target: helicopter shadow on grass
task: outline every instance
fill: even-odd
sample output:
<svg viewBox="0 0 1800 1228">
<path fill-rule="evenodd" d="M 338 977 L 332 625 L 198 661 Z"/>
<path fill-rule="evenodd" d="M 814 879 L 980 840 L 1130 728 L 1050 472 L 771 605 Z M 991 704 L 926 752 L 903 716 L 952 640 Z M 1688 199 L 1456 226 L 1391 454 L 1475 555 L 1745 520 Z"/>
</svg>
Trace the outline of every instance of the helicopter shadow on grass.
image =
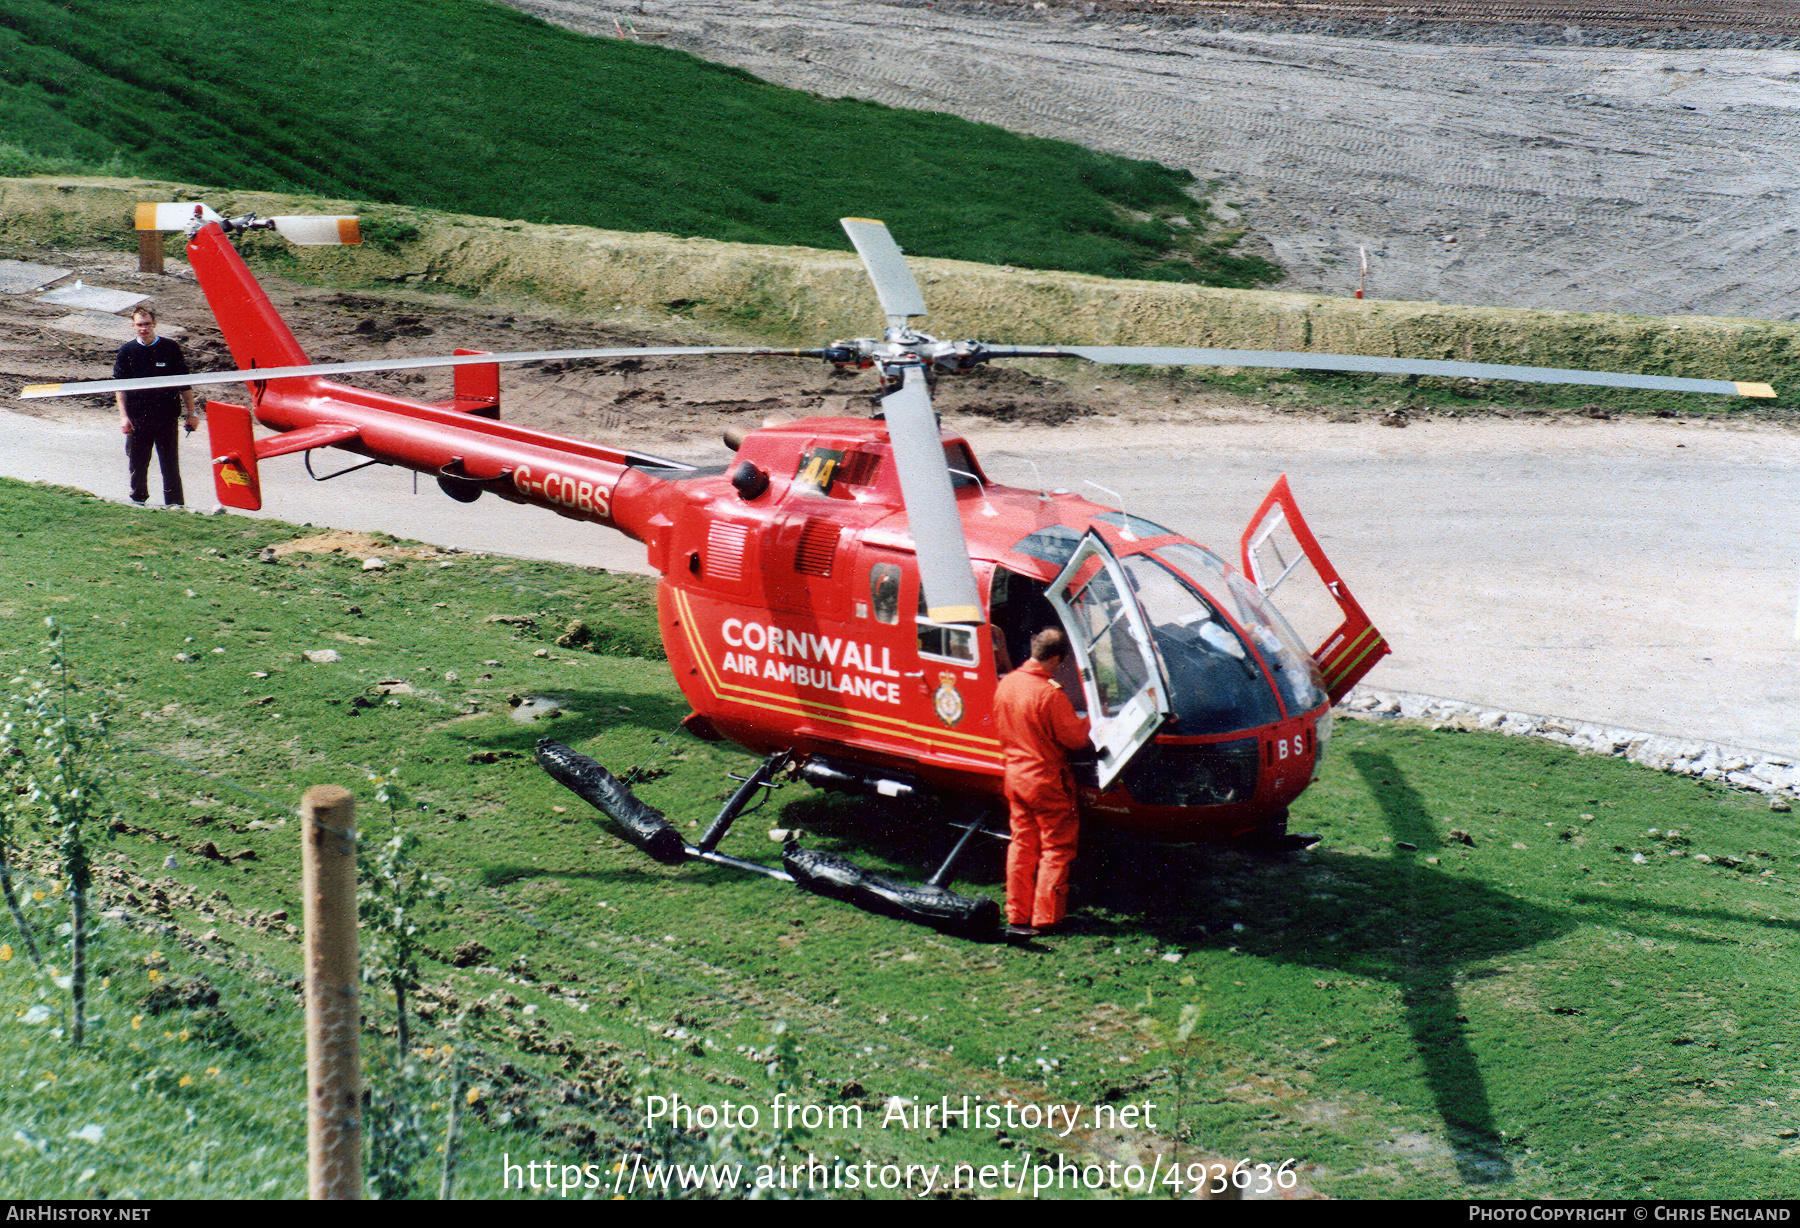
<svg viewBox="0 0 1800 1228">
<path fill-rule="evenodd" d="M 989 832 L 1005 832 L 1006 816 L 990 799 L 967 800 L 934 796 L 914 801 L 846 797 L 819 791 L 778 804 L 768 813 L 780 816 L 774 824 L 801 832 L 803 845 L 846 855 L 885 874 L 920 882 L 934 872 L 954 847 L 961 825 L 980 818 Z M 957 860 L 953 880 L 945 885 L 966 893 L 968 886 L 990 887 L 1004 883 L 1005 841 L 978 836 Z"/>
<path fill-rule="evenodd" d="M 683 700 L 654 693 L 541 688 L 525 699 L 549 699 L 561 706 L 558 713 L 512 723 L 500 731 L 489 726 L 464 740 L 470 748 L 529 761 L 540 737 L 559 741 L 591 757 L 633 789 L 641 800 L 663 811 L 672 825 L 691 841 L 709 823 L 737 785 L 722 760 L 711 772 L 695 771 L 685 756 L 705 745 L 679 727 L 691 710 Z M 910 803 L 845 798 L 797 786 L 798 797 L 783 797 L 784 786 L 744 810 L 720 850 L 773 866 L 779 865 L 779 849 L 759 835 L 771 827 L 798 828 L 815 836 L 807 844 L 847 853 L 861 861 L 885 860 L 900 877 L 923 878 L 948 854 L 956 833 L 945 827 L 942 802 Z M 484 886 L 551 877 L 627 883 L 669 873 L 646 857 L 616 871 L 561 870 L 536 864 L 498 863 L 482 868 Z M 975 849 L 958 864 L 958 878 L 999 883 L 1005 844 L 986 840 L 991 855 L 983 858 Z M 741 878 L 742 872 L 691 862 L 676 871 L 697 890 Z M 583 813 L 616 837 L 609 821 L 570 794 L 562 794 L 573 812 Z M 740 773 L 751 771 L 755 758 L 745 751 Z"/>
<path fill-rule="evenodd" d="M 1634 919 L 1634 914 L 1645 913 L 1660 915 L 1690 926 L 1705 923 L 1747 925 L 1791 935 L 1800 934 L 1800 921 L 1730 912 L 1722 909 L 1682 905 L 1668 905 L 1627 896 L 1578 893 L 1570 897 L 1576 906 L 1589 910 L 1595 921 L 1639 937 L 1668 943 L 1707 946 L 1739 947 L 1741 940 L 1725 936 L 1704 934 L 1674 924 L 1655 925 Z"/>
<path fill-rule="evenodd" d="M 1390 856 L 1361 856 L 1321 849 L 1290 857 L 1271 857 L 1217 848 L 1176 848 L 1115 844 L 1098 851 L 1081 903 L 1100 912 L 1085 925 L 1105 929 L 1110 915 L 1123 936 L 1147 931 L 1168 942 L 1201 947 L 1231 947 L 1249 955 L 1390 982 L 1399 988 L 1405 1023 L 1413 1038 L 1426 1082 L 1465 1184 L 1508 1182 L 1513 1174 L 1458 999 L 1459 974 L 1476 964 L 1558 938 L 1574 929 L 1575 919 L 1425 863 L 1442 844 L 1428 805 L 1388 754 L 1354 751 L 1348 756 L 1381 810 L 1395 845 Z"/>
<path fill-rule="evenodd" d="M 633 768 L 661 771 L 655 762 L 683 750 L 690 750 L 700 744 L 678 727 L 690 710 L 685 701 L 655 692 L 543 687 L 517 697 L 523 702 L 511 706 L 513 719 L 502 730 L 484 726 L 463 738 L 471 749 L 530 757 L 539 739 L 548 738 L 582 749 L 621 777 Z M 633 733 L 655 739 L 649 751 L 617 751 L 609 756 L 607 736 L 616 733 Z"/>
<path fill-rule="evenodd" d="M 702 745 L 678 726 L 690 710 L 684 702 L 659 693 L 546 687 L 535 689 L 522 700 L 550 700 L 556 706 L 533 718 L 509 720 L 503 729 L 488 725 L 458 740 L 472 751 L 471 764 L 480 764 L 479 755 L 489 753 L 530 765 L 527 770 L 535 774 L 534 751 L 539 739 L 547 738 L 579 748 L 619 776 L 635 783 L 659 780 L 683 765 L 672 757 Z M 616 869 L 580 869 L 502 861 L 479 867 L 481 885 L 491 887 L 543 878 L 629 884 L 660 870 L 646 857 Z M 605 817 L 572 794 L 553 793 L 585 824 L 589 818 L 610 833 L 610 825 Z M 682 827 L 702 805 L 672 807 L 669 818 Z M 542 777 L 549 790 L 557 790 L 546 775 Z M 732 783 L 720 774 L 719 788 Z"/>
</svg>

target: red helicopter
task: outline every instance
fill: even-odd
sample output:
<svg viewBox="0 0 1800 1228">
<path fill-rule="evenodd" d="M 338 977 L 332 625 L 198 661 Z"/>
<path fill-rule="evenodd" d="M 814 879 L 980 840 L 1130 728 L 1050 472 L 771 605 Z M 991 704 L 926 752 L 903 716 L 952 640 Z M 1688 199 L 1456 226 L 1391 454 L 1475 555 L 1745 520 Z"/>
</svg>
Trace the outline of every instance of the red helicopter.
<svg viewBox="0 0 1800 1228">
<path fill-rule="evenodd" d="M 616 529 L 641 542 L 658 574 L 662 637 L 696 737 L 729 740 L 766 757 L 694 845 L 598 764 L 557 743 L 540 744 L 539 759 L 554 776 L 612 817 L 625 837 L 668 864 L 694 858 L 777 877 L 875 909 L 950 928 L 990 929 L 995 905 L 943 887 L 980 823 L 969 821 L 945 862 L 921 885 L 873 874 L 836 855 L 789 845 L 779 870 L 717 851 L 744 806 L 784 776 L 876 797 L 998 798 L 1002 763 L 990 713 L 995 687 L 1043 626 L 1061 625 L 1074 649 L 1063 687 L 1093 727 L 1094 759 L 1081 791 L 1084 819 L 1163 841 L 1255 840 L 1276 848 L 1306 847 L 1318 839 L 1286 832 L 1288 808 L 1314 778 L 1330 735 L 1332 705 L 1390 651 L 1308 530 L 1283 476 L 1252 517 L 1240 543 L 1239 566 L 1170 529 L 1066 492 L 1010 488 L 991 483 L 965 440 L 940 428 L 928 391 L 937 377 L 1002 358 L 1075 357 L 1108 364 L 1209 364 L 1582 383 L 1772 397 L 1767 385 L 1424 360 L 1300 353 L 1150 347 L 1004 346 L 935 339 L 911 327 L 926 305 L 898 247 L 880 221 L 844 219 L 887 319 L 885 334 L 804 351 L 748 347 L 651 347 L 509 353 L 312 365 L 230 243 L 230 233 L 270 227 L 299 244 L 357 242 L 354 218 L 221 218 L 193 204 L 140 206 L 139 227 L 188 230 L 188 256 L 240 370 L 151 379 L 28 386 L 25 398 L 174 385 L 248 384 L 249 406 L 210 400 L 206 412 L 218 500 L 227 507 L 260 509 L 259 464 L 283 454 L 332 447 L 433 476 L 448 497 L 470 504 L 486 494 Z M 499 363 L 708 353 L 807 357 L 878 373 L 882 413 L 875 418 L 807 418 L 727 437 L 734 461 L 704 468 L 501 422 Z M 340 384 L 327 376 L 433 366 L 454 366 L 454 399 L 426 404 Z M 1300 568 L 1322 586 L 1330 631 L 1310 650 L 1268 597 Z"/>
</svg>

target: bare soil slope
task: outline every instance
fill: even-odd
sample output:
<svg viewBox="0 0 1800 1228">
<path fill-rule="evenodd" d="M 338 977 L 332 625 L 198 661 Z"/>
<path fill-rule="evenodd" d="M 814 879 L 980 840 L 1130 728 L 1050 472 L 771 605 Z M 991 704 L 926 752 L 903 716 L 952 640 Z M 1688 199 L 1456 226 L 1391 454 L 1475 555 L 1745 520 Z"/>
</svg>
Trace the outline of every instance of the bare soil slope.
<svg viewBox="0 0 1800 1228">
<path fill-rule="evenodd" d="M 1263 29 L 1174 5 L 976 5 L 925 5 L 874 0 L 507 0 L 546 19 L 593 33 L 662 41 L 792 87 L 942 112 L 1190 169 L 1243 217 L 1291 273 L 1285 288 L 1347 294 L 1357 287 L 1358 247 L 1368 249 L 1370 297 L 1644 313 L 1712 313 L 1790 319 L 1800 315 L 1800 265 L 1792 260 L 1800 163 L 1800 53 L 1791 50 L 1681 45 L 1707 39 L 1645 34 L 1649 46 L 1596 46 L 1581 29 L 1473 30 L 1436 24 L 1413 41 L 1315 32 L 1347 27 L 1298 22 Z"/>
</svg>

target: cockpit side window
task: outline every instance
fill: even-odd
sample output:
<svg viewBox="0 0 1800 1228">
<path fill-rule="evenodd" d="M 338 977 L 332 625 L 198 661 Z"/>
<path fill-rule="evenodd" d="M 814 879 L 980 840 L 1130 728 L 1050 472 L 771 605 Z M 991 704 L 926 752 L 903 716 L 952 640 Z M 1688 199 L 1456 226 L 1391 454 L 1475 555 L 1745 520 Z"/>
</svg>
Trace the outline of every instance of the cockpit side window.
<svg viewBox="0 0 1800 1228">
<path fill-rule="evenodd" d="M 921 584 L 916 621 L 918 650 L 922 656 L 973 666 L 978 662 L 979 656 L 975 627 L 970 625 L 937 623 L 928 618 L 926 595 Z"/>
<path fill-rule="evenodd" d="M 873 615 L 877 622 L 891 625 L 899 622 L 901 579 L 901 568 L 895 563 L 874 563 L 870 569 L 870 598 Z"/>
</svg>

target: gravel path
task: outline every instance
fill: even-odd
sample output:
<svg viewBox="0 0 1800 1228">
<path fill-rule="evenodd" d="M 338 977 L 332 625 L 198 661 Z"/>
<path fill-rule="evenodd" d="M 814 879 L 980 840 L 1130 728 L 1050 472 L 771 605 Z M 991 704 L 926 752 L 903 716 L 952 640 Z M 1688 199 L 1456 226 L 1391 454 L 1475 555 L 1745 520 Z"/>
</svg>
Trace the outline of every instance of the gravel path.
<svg viewBox="0 0 1800 1228">
<path fill-rule="evenodd" d="M 1188 168 L 1234 205 L 1290 271 L 1289 288 L 1348 294 L 1357 284 L 1358 247 L 1370 252 L 1370 297 L 1593 310 L 1800 318 L 1800 263 L 1791 259 L 1800 218 L 1799 51 L 1712 47 L 1668 49 L 1547 43 L 1497 32 L 1469 33 L 1469 41 L 1415 41 L 1234 28 L 1226 18 L 1183 25 L 1147 16 L 989 5 L 931 6 L 864 0 L 507 0 L 551 21 L 609 36 L 621 31 L 741 67 L 785 86 L 943 112 Z"/>
</svg>

